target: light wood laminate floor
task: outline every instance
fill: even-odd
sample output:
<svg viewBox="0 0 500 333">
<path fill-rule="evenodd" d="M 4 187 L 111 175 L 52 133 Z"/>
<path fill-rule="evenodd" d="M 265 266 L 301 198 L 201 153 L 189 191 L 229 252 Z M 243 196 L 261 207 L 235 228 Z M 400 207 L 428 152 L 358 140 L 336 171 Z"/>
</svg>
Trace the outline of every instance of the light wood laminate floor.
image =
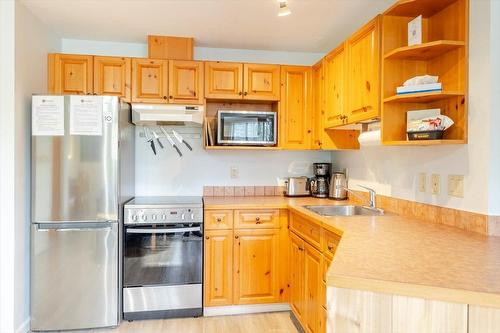
<svg viewBox="0 0 500 333">
<path fill-rule="evenodd" d="M 289 312 L 276 312 L 272 313 L 226 316 L 175 319 L 135 321 L 131 322 L 123 321 L 119 327 L 112 329 L 105 329 L 78 331 L 70 331 L 74 333 L 171 333 L 270 333 L 298 333 L 290 318 Z"/>
</svg>

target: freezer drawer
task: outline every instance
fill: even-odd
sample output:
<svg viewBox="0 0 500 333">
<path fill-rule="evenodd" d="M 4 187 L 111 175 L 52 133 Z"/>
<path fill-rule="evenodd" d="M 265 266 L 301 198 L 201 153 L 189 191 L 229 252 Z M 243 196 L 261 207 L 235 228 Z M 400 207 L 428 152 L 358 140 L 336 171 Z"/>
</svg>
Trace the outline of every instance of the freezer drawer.
<svg viewBox="0 0 500 333">
<path fill-rule="evenodd" d="M 107 223 L 32 224 L 31 269 L 31 308 L 32 322 L 31 327 L 32 331 L 77 329 L 113 326 L 118 325 L 118 223 Z"/>
</svg>

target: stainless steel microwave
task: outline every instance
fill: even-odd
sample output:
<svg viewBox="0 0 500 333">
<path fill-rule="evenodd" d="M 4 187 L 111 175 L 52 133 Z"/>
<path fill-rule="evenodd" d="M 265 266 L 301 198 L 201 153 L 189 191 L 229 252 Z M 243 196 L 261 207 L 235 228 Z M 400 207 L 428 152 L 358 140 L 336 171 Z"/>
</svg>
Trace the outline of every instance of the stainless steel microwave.
<svg viewBox="0 0 500 333">
<path fill-rule="evenodd" d="M 264 111 L 245 111 L 219 110 L 217 116 L 217 138 L 218 144 L 225 145 L 242 145 L 265 146 L 275 145 L 277 141 L 277 119 L 276 112 Z"/>
</svg>

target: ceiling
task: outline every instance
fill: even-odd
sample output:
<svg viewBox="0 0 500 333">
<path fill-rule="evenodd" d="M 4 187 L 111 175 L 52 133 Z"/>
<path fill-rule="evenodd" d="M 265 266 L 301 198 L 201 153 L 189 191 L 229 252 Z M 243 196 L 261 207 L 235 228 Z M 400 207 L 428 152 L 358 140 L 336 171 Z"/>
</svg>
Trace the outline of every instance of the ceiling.
<svg viewBox="0 0 500 333">
<path fill-rule="evenodd" d="M 25 6 L 62 38 L 66 38 L 146 43 L 146 35 L 151 34 L 195 37 L 195 46 L 231 48 L 311 52 L 325 52 L 334 47 L 364 23 L 390 6 L 396 0 L 287 0 L 292 14 L 285 17 L 277 17 L 279 4 L 277 0 L 21 0 Z"/>
</svg>

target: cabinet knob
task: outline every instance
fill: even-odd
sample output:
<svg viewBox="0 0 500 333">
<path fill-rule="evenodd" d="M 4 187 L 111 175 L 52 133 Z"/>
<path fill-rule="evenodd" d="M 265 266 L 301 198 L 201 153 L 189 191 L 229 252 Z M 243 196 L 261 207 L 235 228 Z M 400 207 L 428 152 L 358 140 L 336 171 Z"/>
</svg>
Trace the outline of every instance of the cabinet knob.
<svg viewBox="0 0 500 333">
<path fill-rule="evenodd" d="M 171 95 L 170 94 L 169 99 L 173 99 L 173 96 Z"/>
<path fill-rule="evenodd" d="M 248 92 L 244 92 L 244 96 L 247 96 L 248 94 Z"/>
<path fill-rule="evenodd" d="M 221 222 L 222 220 L 223 219 L 219 217 L 217 218 L 216 219 L 217 222 Z"/>
<path fill-rule="evenodd" d="M 208 236 L 206 236 L 206 239 L 209 240 L 211 238 Z"/>
<path fill-rule="evenodd" d="M 238 239 L 240 237 L 237 235 L 235 235 L 235 239 Z"/>
<path fill-rule="evenodd" d="M 243 91 L 242 93 L 241 91 L 237 94 L 241 96 L 242 94 L 243 96 Z"/>
<path fill-rule="evenodd" d="M 163 96 L 163 99 L 166 100 L 167 100 L 167 96 Z"/>
<path fill-rule="evenodd" d="M 333 246 L 329 245 L 327 247 L 329 251 L 332 251 L 333 250 Z"/>
</svg>

